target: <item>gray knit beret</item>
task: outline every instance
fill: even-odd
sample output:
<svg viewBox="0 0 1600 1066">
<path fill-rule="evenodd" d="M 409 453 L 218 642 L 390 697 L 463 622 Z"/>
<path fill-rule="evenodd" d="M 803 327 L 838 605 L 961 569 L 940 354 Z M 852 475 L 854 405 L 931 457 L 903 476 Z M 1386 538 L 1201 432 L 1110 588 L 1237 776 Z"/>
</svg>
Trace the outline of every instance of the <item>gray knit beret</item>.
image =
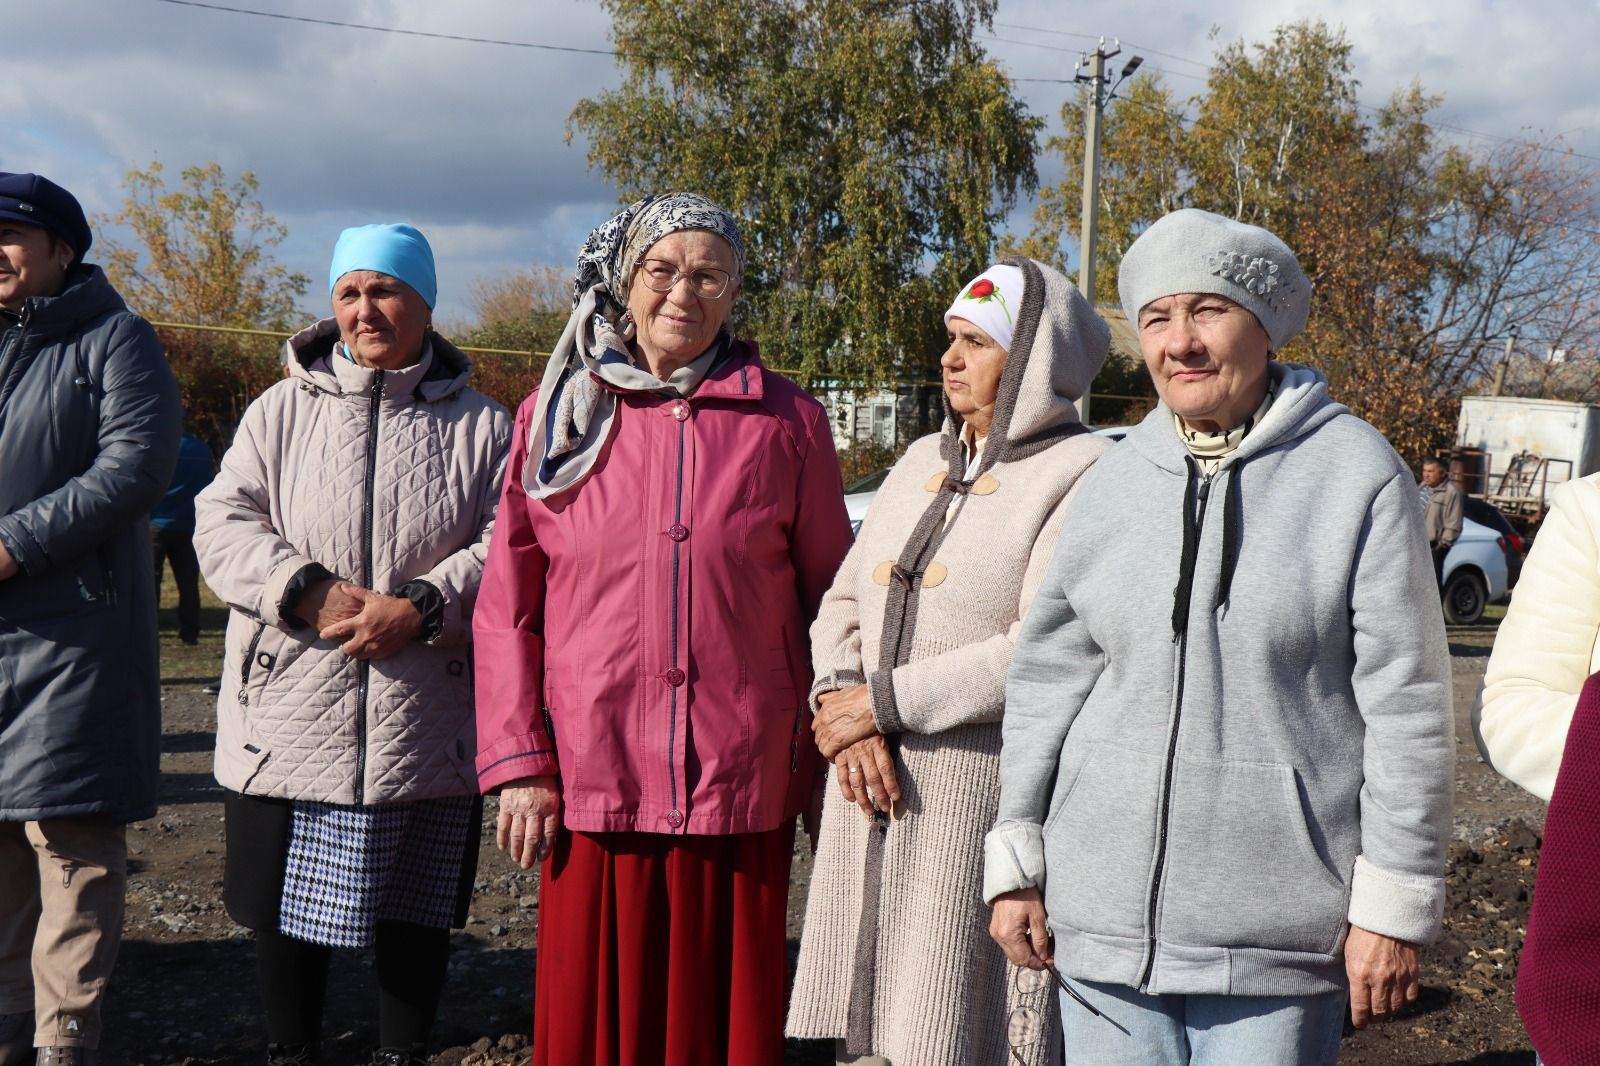
<svg viewBox="0 0 1600 1066">
<path fill-rule="evenodd" d="M 1269 336 L 1273 350 L 1280 350 L 1306 327 L 1312 287 L 1289 246 L 1268 230 L 1198 209 L 1182 209 L 1164 216 L 1142 233 L 1126 251 L 1119 268 L 1119 294 L 1129 321 L 1136 324 L 1139 312 L 1151 302 L 1173 294 L 1206 293 L 1224 296 L 1254 313 Z"/>
</svg>

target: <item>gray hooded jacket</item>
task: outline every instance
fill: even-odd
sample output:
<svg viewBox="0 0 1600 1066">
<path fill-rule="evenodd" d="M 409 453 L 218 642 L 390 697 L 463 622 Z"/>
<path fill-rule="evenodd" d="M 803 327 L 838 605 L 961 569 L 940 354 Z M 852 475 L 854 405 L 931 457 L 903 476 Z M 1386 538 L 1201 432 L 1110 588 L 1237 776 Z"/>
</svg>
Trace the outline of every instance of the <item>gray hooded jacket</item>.
<svg viewBox="0 0 1600 1066">
<path fill-rule="evenodd" d="M 998 821 L 987 842 L 985 897 L 1028 886 L 1043 887 L 1063 973 L 1162 993 L 1309 994 L 1345 987 L 1340 955 L 1347 924 L 1412 942 L 1432 940 L 1442 919 L 1444 852 L 1450 828 L 1454 756 L 1447 645 L 1413 480 L 1379 433 L 1328 399 L 1325 380 L 1305 367 L 1273 364 L 1277 398 L 1263 420 L 1211 478 L 1201 478 L 1162 404 L 1084 477 L 1044 583 L 1021 629 L 1008 680 Z"/>
</svg>

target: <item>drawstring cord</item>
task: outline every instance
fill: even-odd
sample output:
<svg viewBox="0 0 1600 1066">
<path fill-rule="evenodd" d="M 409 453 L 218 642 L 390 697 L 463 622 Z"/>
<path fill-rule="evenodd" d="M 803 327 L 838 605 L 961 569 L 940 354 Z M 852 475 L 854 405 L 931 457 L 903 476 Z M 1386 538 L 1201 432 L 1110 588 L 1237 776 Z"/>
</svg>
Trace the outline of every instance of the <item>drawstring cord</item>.
<svg viewBox="0 0 1600 1066">
<path fill-rule="evenodd" d="M 1182 546 L 1178 579 L 1174 592 L 1172 619 L 1174 642 L 1184 633 L 1188 624 L 1203 515 L 1196 514 L 1199 503 L 1198 486 L 1202 478 L 1199 466 L 1192 456 L 1185 456 L 1186 476 Z M 1232 464 L 1227 472 L 1223 508 L 1223 537 L 1219 580 L 1213 608 L 1218 609 L 1228 602 L 1242 541 L 1242 510 L 1239 483 L 1243 462 Z"/>
</svg>

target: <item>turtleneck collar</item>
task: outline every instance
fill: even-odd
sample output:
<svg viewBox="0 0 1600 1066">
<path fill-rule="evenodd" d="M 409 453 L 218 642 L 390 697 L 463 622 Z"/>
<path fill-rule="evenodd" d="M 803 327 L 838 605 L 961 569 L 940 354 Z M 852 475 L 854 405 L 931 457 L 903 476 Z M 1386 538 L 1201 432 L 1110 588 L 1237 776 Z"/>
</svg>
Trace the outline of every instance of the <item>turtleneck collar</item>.
<svg viewBox="0 0 1600 1066">
<path fill-rule="evenodd" d="M 1189 429 L 1178 414 L 1173 414 L 1174 428 L 1188 452 L 1198 460 L 1206 473 L 1215 473 L 1222 460 L 1235 451 L 1254 427 L 1260 424 L 1274 402 L 1276 389 L 1273 380 L 1269 374 L 1267 391 L 1260 405 L 1242 424 L 1227 430 L 1209 431 Z"/>
</svg>

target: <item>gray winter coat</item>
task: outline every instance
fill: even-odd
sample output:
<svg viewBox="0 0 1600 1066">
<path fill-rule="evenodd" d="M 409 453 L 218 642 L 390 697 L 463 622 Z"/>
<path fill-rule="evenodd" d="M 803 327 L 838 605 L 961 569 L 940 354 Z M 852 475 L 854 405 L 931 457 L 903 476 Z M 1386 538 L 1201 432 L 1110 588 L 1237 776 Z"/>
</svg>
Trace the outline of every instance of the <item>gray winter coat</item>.
<svg viewBox="0 0 1600 1066">
<path fill-rule="evenodd" d="M 1211 478 L 1202 478 L 1162 405 L 1089 471 L 1067 516 L 1054 560 L 1020 632 L 1008 682 L 998 821 L 988 840 L 985 895 L 1042 885 L 1063 973 L 1163 993 L 1281 995 L 1318 993 L 1346 987 L 1340 955 L 1347 924 L 1415 943 L 1436 937 L 1443 911 L 1443 859 L 1451 823 L 1454 754 L 1448 651 L 1412 476 L 1380 434 L 1328 398 L 1324 379 L 1307 368 L 1273 364 L 1277 399 L 1262 421 Z"/>
<path fill-rule="evenodd" d="M 80 267 L 61 296 L 29 299 L 18 322 L 0 318 L 0 540 L 22 572 L 0 583 L 0 821 L 19 821 L 94 815 L 125 823 L 155 814 L 159 768 L 160 704 L 156 616 L 146 515 L 166 490 L 176 457 L 182 419 L 177 390 L 158 339 L 148 324 L 130 312 L 98 267 Z"/>
</svg>

